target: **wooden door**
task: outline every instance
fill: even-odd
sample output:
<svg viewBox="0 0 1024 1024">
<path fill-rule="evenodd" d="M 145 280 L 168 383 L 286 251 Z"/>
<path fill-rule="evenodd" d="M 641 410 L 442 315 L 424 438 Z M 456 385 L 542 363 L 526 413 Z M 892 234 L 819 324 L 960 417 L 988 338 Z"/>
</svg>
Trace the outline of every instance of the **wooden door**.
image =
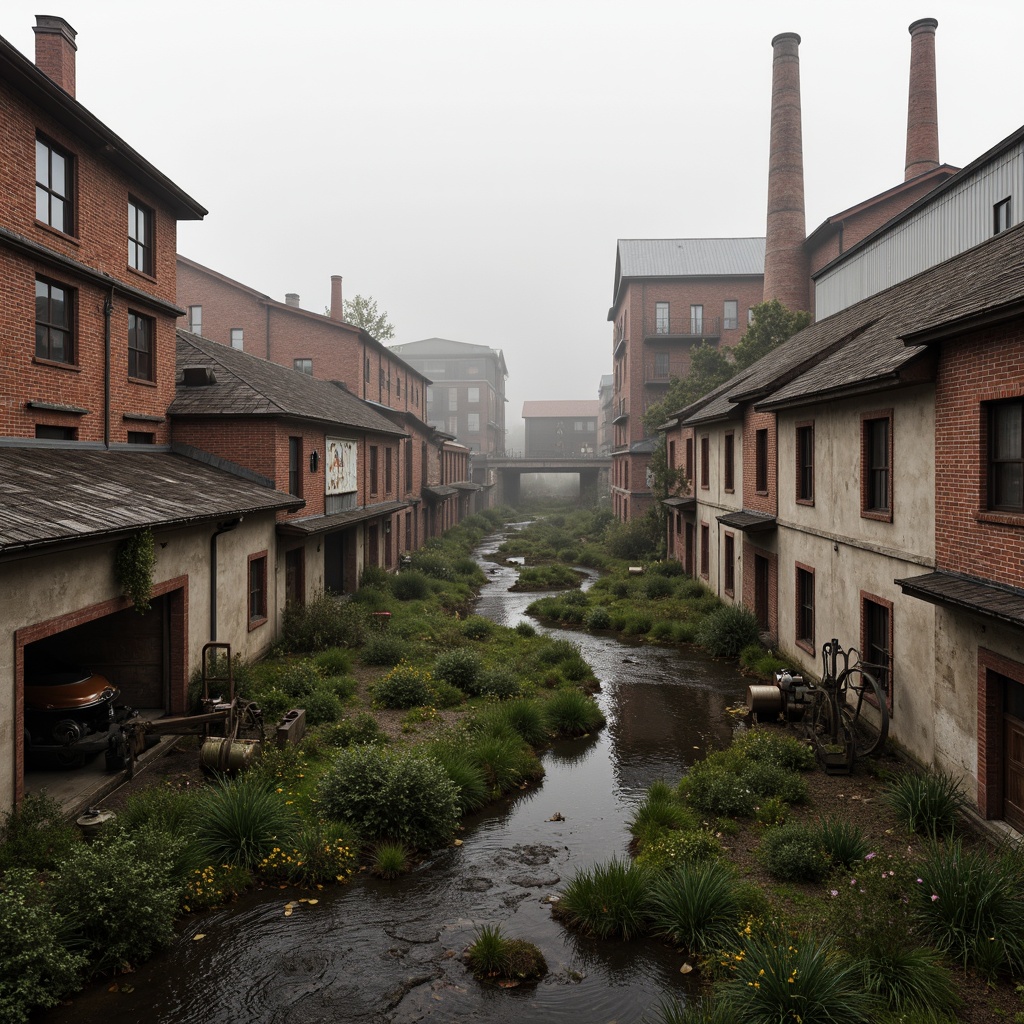
<svg viewBox="0 0 1024 1024">
<path fill-rule="evenodd" d="M 754 610 L 759 625 L 763 631 L 769 631 L 769 564 L 768 559 L 760 555 L 754 555 L 754 561 L 755 579 Z"/>
<path fill-rule="evenodd" d="M 1024 832 L 1024 686 L 1003 676 L 1004 703 L 1003 725 L 1003 819 L 1018 831 Z"/>
<path fill-rule="evenodd" d="M 305 547 L 299 547 L 287 551 L 285 557 L 285 595 L 287 604 L 303 605 L 305 596 L 304 568 L 305 560 Z"/>
</svg>

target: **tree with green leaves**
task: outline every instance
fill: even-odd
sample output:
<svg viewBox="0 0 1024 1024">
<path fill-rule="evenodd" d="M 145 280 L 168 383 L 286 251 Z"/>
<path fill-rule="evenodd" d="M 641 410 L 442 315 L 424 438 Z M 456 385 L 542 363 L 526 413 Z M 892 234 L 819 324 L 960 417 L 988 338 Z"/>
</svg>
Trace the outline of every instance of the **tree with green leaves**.
<svg viewBox="0 0 1024 1024">
<path fill-rule="evenodd" d="M 775 299 L 754 306 L 751 323 L 741 339 L 731 353 L 737 371 L 745 369 L 810 324 L 812 320 L 811 313 L 804 311 L 793 311 Z"/>
<path fill-rule="evenodd" d="M 393 338 L 396 330 L 389 320 L 386 312 L 378 310 L 377 301 L 369 297 L 356 295 L 352 300 L 344 300 L 343 304 L 345 321 L 361 328 L 378 341 L 385 341 Z"/>
</svg>

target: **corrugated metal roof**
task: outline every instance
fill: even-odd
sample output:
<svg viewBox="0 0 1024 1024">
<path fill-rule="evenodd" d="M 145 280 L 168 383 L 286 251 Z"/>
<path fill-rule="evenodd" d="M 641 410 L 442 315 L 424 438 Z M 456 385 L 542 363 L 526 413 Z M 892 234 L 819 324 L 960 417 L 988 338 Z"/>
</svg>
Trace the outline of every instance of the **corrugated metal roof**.
<svg viewBox="0 0 1024 1024">
<path fill-rule="evenodd" d="M 563 418 L 581 417 L 596 418 L 600 411 L 600 403 L 596 400 L 565 400 L 561 401 L 524 401 L 522 415 L 523 419 L 532 417 L 543 418 Z"/>
<path fill-rule="evenodd" d="M 179 378 L 175 397 L 168 410 L 170 415 L 281 416 L 310 419 L 329 424 L 387 434 L 404 436 L 405 432 L 356 396 L 331 382 L 316 379 L 300 372 L 192 334 L 178 331 L 177 366 Z M 215 384 L 204 386 L 186 386 L 179 382 L 185 366 L 211 366 L 217 379 Z"/>
<path fill-rule="evenodd" d="M 634 239 L 618 239 L 618 266 L 620 278 L 693 276 L 698 277 L 721 276 L 759 276 L 764 274 L 765 242 L 763 238 Z"/>
<path fill-rule="evenodd" d="M 84 541 L 137 529 L 175 526 L 222 517 L 301 506 L 301 500 L 180 455 L 163 452 L 145 453 L 103 450 L 49 449 L 26 447 L 0 447 L 0 555 L 57 543 Z"/>
</svg>

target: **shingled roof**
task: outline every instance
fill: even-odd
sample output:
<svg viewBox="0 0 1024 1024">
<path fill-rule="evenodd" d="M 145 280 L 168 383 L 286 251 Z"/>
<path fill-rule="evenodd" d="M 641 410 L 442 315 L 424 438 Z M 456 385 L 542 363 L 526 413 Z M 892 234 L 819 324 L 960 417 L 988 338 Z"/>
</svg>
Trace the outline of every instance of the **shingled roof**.
<svg viewBox="0 0 1024 1024">
<path fill-rule="evenodd" d="M 332 382 L 319 380 L 297 371 L 186 332 L 178 331 L 177 350 L 178 380 L 175 397 L 168 410 L 171 416 L 265 416 L 297 418 L 404 437 L 406 433 L 366 403 Z M 206 367 L 213 369 L 215 384 L 188 387 L 182 383 L 184 367 Z"/>
<path fill-rule="evenodd" d="M 28 445 L 21 447 L 0 447 L 0 556 L 53 544 L 93 540 L 144 528 L 173 527 L 224 517 L 302 507 L 302 500 L 176 454 L 68 448 L 54 449 Z"/>
</svg>

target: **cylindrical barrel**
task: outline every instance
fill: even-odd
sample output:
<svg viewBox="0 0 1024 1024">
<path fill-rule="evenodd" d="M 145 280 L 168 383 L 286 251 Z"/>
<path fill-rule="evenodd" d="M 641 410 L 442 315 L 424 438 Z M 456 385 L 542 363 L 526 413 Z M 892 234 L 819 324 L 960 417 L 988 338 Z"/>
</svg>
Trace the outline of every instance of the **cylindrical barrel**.
<svg viewBox="0 0 1024 1024">
<path fill-rule="evenodd" d="M 200 763 L 205 769 L 222 773 L 235 774 L 248 768 L 259 750 L 259 740 L 231 740 L 224 738 L 213 738 L 204 741 L 200 754 Z"/>
<path fill-rule="evenodd" d="M 777 686 L 757 684 L 758 685 L 748 685 L 746 701 L 748 712 L 759 714 L 776 714 L 782 710 L 783 702 L 783 696 L 781 691 Z"/>
</svg>

